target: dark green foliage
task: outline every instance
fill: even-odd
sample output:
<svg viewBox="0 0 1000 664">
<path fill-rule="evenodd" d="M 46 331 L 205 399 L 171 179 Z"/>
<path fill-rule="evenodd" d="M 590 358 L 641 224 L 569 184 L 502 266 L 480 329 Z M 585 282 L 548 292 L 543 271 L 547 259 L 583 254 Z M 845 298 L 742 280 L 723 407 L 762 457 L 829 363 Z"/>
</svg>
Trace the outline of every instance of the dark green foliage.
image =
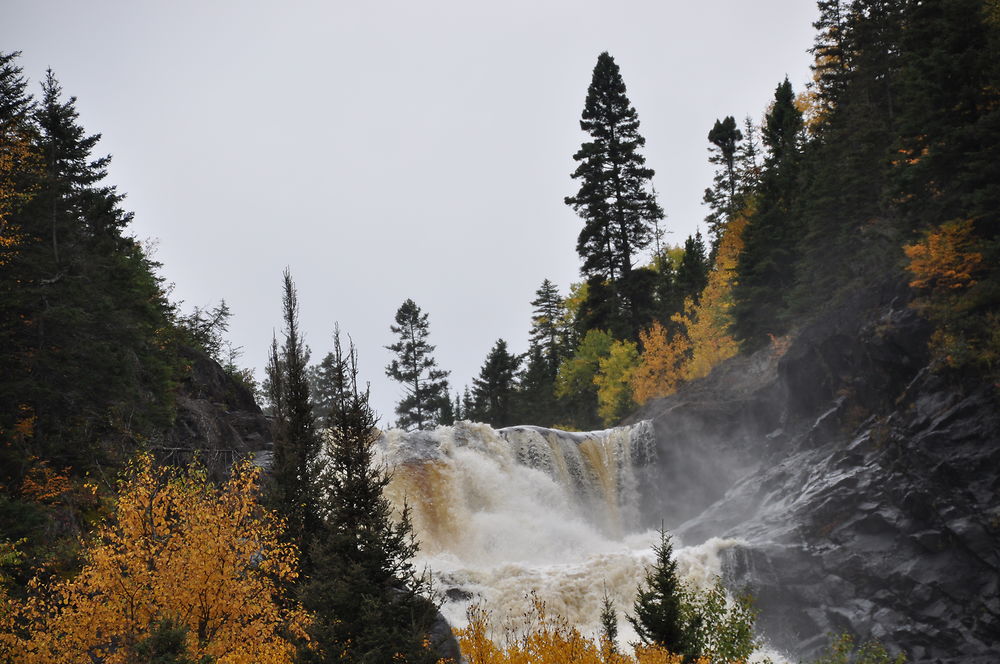
<svg viewBox="0 0 1000 664">
<path fill-rule="evenodd" d="M 657 309 L 656 319 L 669 329 L 673 329 L 675 324 L 671 319 L 674 313 L 680 311 L 683 305 L 683 291 L 678 282 L 677 270 L 668 255 L 664 252 L 654 257 L 654 267 L 656 271 L 656 277 L 653 291 Z"/>
<path fill-rule="evenodd" d="M 369 392 L 358 387 L 357 354 L 352 344 L 345 354 L 339 336 L 335 334 L 331 365 L 338 383 L 346 387 L 333 401 L 327 419 L 330 427 L 326 444 L 327 463 L 319 478 L 319 523 L 311 535 L 310 566 L 300 594 L 305 608 L 317 616 L 309 632 L 319 649 L 300 651 L 301 662 L 391 662 L 398 652 L 409 662 L 434 662 L 433 652 L 422 647 L 437 608 L 426 598 L 429 590 L 425 578 L 416 575 L 410 560 L 417 550 L 407 510 L 398 522 L 393 520 L 391 505 L 382 493 L 390 480 L 388 472 L 375 461 L 375 448 L 379 435 L 376 418 L 369 406 Z"/>
<path fill-rule="evenodd" d="M 673 557 L 671 536 L 661 527 L 659 543 L 653 546 L 655 559 L 652 566 L 647 569 L 644 581 L 638 588 L 633 608 L 634 615 L 626 616 L 643 644 L 655 644 L 682 655 L 687 659 L 697 656 L 696 634 L 701 620 L 692 620 L 685 609 L 686 591 L 677 575 L 677 564 Z"/>
<path fill-rule="evenodd" d="M 901 38 L 901 62 L 898 107 L 900 141 L 891 180 L 904 230 L 933 231 L 945 223 L 967 220 L 972 226 L 969 250 L 983 257 L 972 282 L 965 287 L 921 292 L 920 307 L 937 328 L 932 351 L 939 367 L 948 367 L 964 379 L 983 375 L 996 384 L 1000 381 L 1000 253 L 1000 12 L 995 3 L 981 0 L 943 0 L 939 2 L 907 5 L 906 26 Z"/>
<path fill-rule="evenodd" d="M 608 595 L 605 589 L 601 607 L 600 620 L 602 628 L 601 635 L 607 642 L 612 652 L 616 652 L 616 643 L 618 635 L 618 619 L 614 604 Z"/>
<path fill-rule="evenodd" d="M 549 427 L 555 424 L 559 415 L 554 394 L 555 388 L 555 380 L 551 373 L 551 365 L 543 354 L 543 349 L 539 346 L 532 346 L 525 357 L 524 368 L 518 376 L 518 390 L 515 396 L 515 419 L 517 424 L 530 424 Z"/>
<path fill-rule="evenodd" d="M 330 426 L 329 417 L 335 403 L 345 398 L 348 387 L 344 382 L 344 373 L 337 360 L 335 353 L 329 352 L 318 364 L 310 366 L 307 371 L 314 416 L 317 422 L 325 427 Z M 339 327 L 335 326 L 334 335 L 335 339 L 339 338 Z"/>
<path fill-rule="evenodd" d="M 617 287 L 619 280 L 629 275 L 639 254 L 653 239 L 654 225 L 664 216 L 649 185 L 655 171 L 645 166 L 645 159 L 639 151 L 646 141 L 638 132 L 639 123 L 636 112 L 626 95 L 626 89 L 617 65 L 607 51 L 599 56 L 588 92 L 580 126 L 592 139 L 584 143 L 574 157 L 579 164 L 571 177 L 581 181 L 577 195 L 564 199 L 585 222 L 577 241 L 577 250 L 583 261 L 581 272 L 591 282 L 609 284 L 606 290 L 591 289 L 592 310 L 602 326 L 614 329 L 620 325 L 631 326 L 636 317 L 627 294 Z M 596 299 L 600 296 L 608 297 L 608 314 L 600 311 L 605 305 Z M 630 329 L 628 336 L 635 336 L 638 330 Z"/>
<path fill-rule="evenodd" d="M 738 262 L 739 279 L 734 289 L 733 332 L 749 349 L 766 344 L 769 334 L 783 332 L 783 318 L 787 291 L 793 284 L 796 250 L 801 234 L 800 222 L 796 214 L 797 184 L 801 134 L 803 123 L 801 112 L 796 108 L 791 83 L 786 79 L 776 88 L 774 102 L 763 127 L 763 140 L 767 150 L 756 209 L 744 234 L 745 245 Z"/>
<path fill-rule="evenodd" d="M 391 331 L 399 336 L 399 340 L 386 348 L 398 355 L 386 368 L 386 375 L 401 383 L 405 395 L 396 408 L 397 426 L 404 429 L 427 429 L 440 423 L 440 413 L 449 399 L 447 377 L 449 372 L 438 369 L 432 354 L 436 348 L 428 342 L 429 330 L 428 317 L 412 300 L 408 299 L 399 307 L 395 317 L 396 325 L 390 325 Z"/>
<path fill-rule="evenodd" d="M 571 332 L 565 328 L 566 307 L 557 287 L 546 278 L 535 294 L 536 298 L 530 302 L 534 306 L 529 335 L 529 348 L 538 348 L 553 381 L 558 370 L 559 361 L 568 353 L 567 342 Z"/>
<path fill-rule="evenodd" d="M 709 271 L 711 266 L 700 230 L 693 236 L 689 236 L 685 242 L 683 257 L 677 271 L 675 283 L 679 299 L 690 297 L 696 304 L 699 300 L 701 292 L 707 284 Z"/>
<path fill-rule="evenodd" d="M 185 641 L 188 630 L 184 625 L 180 625 L 169 619 L 163 619 L 153 624 L 148 634 L 135 645 L 133 658 L 128 659 L 130 664 L 210 664 L 215 660 L 207 655 L 197 660 L 193 660 L 187 655 Z"/>
<path fill-rule="evenodd" d="M 183 367 L 175 351 L 176 333 L 172 326 L 173 313 L 150 258 L 133 238 L 122 235 L 132 216 L 121 208 L 123 196 L 103 182 L 110 157 L 92 157 L 100 135 L 88 135 L 79 123 L 74 98 L 65 99 L 56 78 L 48 72 L 39 103 L 32 103 L 12 53 L 0 57 L 0 150 L 6 152 L 27 146 L 28 153 L 17 157 L 3 185 L 13 185 L 15 200 L 3 216 L 0 232 L 14 243 L 0 243 L 0 433 L 7 446 L 17 436 L 18 456 L 48 459 L 54 466 L 80 469 L 125 457 L 143 440 L 169 425 L 173 412 L 173 389 Z M 3 484 L 16 486 L 19 463 L 3 466 L 13 471 Z M 33 422 L 28 433 L 15 424 Z"/>
<path fill-rule="evenodd" d="M 273 340 L 267 369 L 267 395 L 272 413 L 274 444 L 273 454 L 271 507 L 277 510 L 286 520 L 289 537 L 300 547 L 304 565 L 308 564 L 308 533 L 313 532 L 317 510 L 317 475 L 319 471 L 320 438 L 317 432 L 306 372 L 308 357 L 298 322 L 299 313 L 296 289 L 287 267 L 283 274 L 283 343 L 279 351 L 277 340 Z"/>
<path fill-rule="evenodd" d="M 735 161 L 737 174 L 739 207 L 744 208 L 754 199 L 759 190 L 762 174 L 762 164 L 761 147 L 759 141 L 760 132 L 750 117 L 745 117 L 742 132 L 743 139 L 737 146 Z"/>
<path fill-rule="evenodd" d="M 932 3 L 914 3 L 907 11 L 907 30 L 902 33 L 900 87 L 897 103 L 903 159 L 897 160 L 894 182 L 898 190 L 897 199 L 910 228 L 918 228 L 960 218 L 971 218 L 995 238 L 1000 214 L 1000 30 L 1000 22 L 995 4 L 981 0 L 943 0 Z"/>
<path fill-rule="evenodd" d="M 736 160 L 738 147 L 743 135 L 732 116 L 728 116 L 722 120 L 717 120 L 708 134 L 708 139 L 711 144 L 709 162 L 719 167 L 714 177 L 712 187 L 706 189 L 703 198 L 704 202 L 709 205 L 711 212 L 706 218 L 713 249 L 717 245 L 723 229 L 728 220 L 739 210 L 740 204 L 739 194 L 740 190 Z"/>
<path fill-rule="evenodd" d="M 586 296 L 575 313 L 573 322 L 575 338 L 582 339 L 588 331 L 597 329 L 610 330 L 614 333 L 616 337 L 627 336 L 618 290 L 618 284 L 612 283 L 598 275 L 586 279 Z"/>
<path fill-rule="evenodd" d="M 468 419 L 475 408 L 472 394 L 468 386 L 464 386 L 461 402 L 461 411 L 463 419 Z"/>
<path fill-rule="evenodd" d="M 224 299 L 217 306 L 210 308 L 195 307 L 190 315 L 177 317 L 177 323 L 178 327 L 185 337 L 185 341 L 200 349 L 221 364 L 227 359 L 224 354 L 225 343 L 224 334 L 229 330 L 229 322 L 232 314 Z"/>
<path fill-rule="evenodd" d="M 510 426 L 516 423 L 515 418 L 516 381 L 517 371 L 520 365 L 520 357 L 513 355 L 508 351 L 506 342 L 499 338 L 488 354 L 478 376 L 473 379 L 472 395 L 473 399 L 473 410 L 465 415 L 471 419 L 489 424 L 496 428 Z"/>
<path fill-rule="evenodd" d="M 824 3 L 815 53 L 828 58 L 817 63 L 816 108 L 819 118 L 802 158 L 802 193 L 798 198 L 804 234 L 800 240 L 796 285 L 789 298 L 793 315 L 828 303 L 831 292 L 864 282 L 866 274 L 900 258 L 884 240 L 886 220 L 892 213 L 887 197 L 892 148 L 896 134 L 896 111 L 898 104 L 899 36 L 901 29 L 900 2 L 858 0 L 849 4 Z"/>
<path fill-rule="evenodd" d="M 625 313 L 626 317 L 618 327 L 620 334 L 620 338 L 637 341 L 639 331 L 648 327 L 662 310 L 656 299 L 656 293 L 660 280 L 661 275 L 651 267 L 640 267 L 633 270 L 619 280 L 617 287 L 623 301 L 627 303 L 628 307 Z"/>
</svg>

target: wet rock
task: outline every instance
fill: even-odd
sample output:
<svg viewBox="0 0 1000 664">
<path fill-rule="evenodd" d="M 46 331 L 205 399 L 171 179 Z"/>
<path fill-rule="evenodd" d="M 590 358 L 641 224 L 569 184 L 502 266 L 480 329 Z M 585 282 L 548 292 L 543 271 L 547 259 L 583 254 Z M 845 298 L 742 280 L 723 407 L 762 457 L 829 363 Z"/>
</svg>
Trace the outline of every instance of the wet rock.
<svg viewBox="0 0 1000 664">
<path fill-rule="evenodd" d="M 1000 412 L 993 386 L 959 386 L 927 369 L 927 325 L 906 306 L 906 285 L 887 283 L 859 294 L 799 332 L 783 355 L 736 358 L 705 379 L 644 408 L 638 415 L 653 418 L 662 463 L 666 458 L 677 467 L 646 479 L 647 510 L 679 500 L 686 508 L 673 508 L 677 534 L 686 545 L 715 536 L 738 538 L 746 543 L 724 552 L 725 579 L 732 588 L 749 588 L 761 612 L 759 626 L 771 644 L 804 659 L 814 657 L 829 641 L 829 635 L 847 631 L 859 640 L 878 638 L 893 651 L 905 651 L 910 662 L 995 662 L 1000 642 Z M 712 478 L 711 459 L 719 459 Z"/>
</svg>

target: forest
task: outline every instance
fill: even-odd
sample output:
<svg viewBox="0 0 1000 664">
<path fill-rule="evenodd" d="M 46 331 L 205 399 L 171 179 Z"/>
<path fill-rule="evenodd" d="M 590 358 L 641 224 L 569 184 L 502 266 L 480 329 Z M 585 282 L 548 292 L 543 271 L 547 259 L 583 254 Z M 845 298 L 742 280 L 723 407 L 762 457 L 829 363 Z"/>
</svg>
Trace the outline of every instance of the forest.
<svg viewBox="0 0 1000 664">
<path fill-rule="evenodd" d="M 419 547 L 408 512 L 394 513 L 384 493 L 392 477 L 374 455 L 381 432 L 352 340 L 337 330 L 332 351 L 313 363 L 300 328 L 293 265 L 283 274 L 280 324 L 260 386 L 225 336 L 230 313 L 225 303 L 186 314 L 171 300 L 159 265 L 128 229 L 133 217 L 107 175 L 108 161 L 51 69 L 34 95 L 14 51 L 0 52 L 0 563 L 0 662 L 433 662 L 445 658 L 431 579 L 412 562 Z M 1000 7 L 996 0 L 819 0 L 810 85 L 799 91 L 780 78 L 759 123 L 742 108 L 702 129 L 716 177 L 704 189 L 707 233 L 668 245 L 636 111 L 626 93 L 626 75 L 607 51 L 598 55 L 579 124 L 585 136 L 568 175 L 577 191 L 564 201 L 579 217 L 580 281 L 562 290 L 547 278 L 535 291 L 528 349 L 522 354 L 497 338 L 472 385 L 457 389 L 435 359 L 428 313 L 407 298 L 387 325 L 397 339 L 386 372 L 403 390 L 393 426 L 420 431 L 469 419 L 499 428 L 523 423 L 578 432 L 616 426 L 645 403 L 669 396 L 737 355 L 783 352 L 802 328 L 870 284 L 902 280 L 914 294 L 911 305 L 933 328 L 928 349 L 935 372 L 958 386 L 1000 385 Z M 663 530 L 634 607 L 622 607 L 640 639 L 628 650 L 616 646 L 617 614 L 608 606 L 602 635 L 584 635 L 537 602 L 528 628 L 497 639 L 488 611 L 476 608 L 456 637 L 467 662 L 745 662 L 757 645 L 751 597 L 726 605 L 724 588 L 699 595 L 678 582 L 669 533 Z M 192 366 L 192 352 L 213 358 L 237 389 L 252 391 L 268 416 L 273 445 L 267 465 L 241 458 L 223 473 L 198 461 L 168 464 L 162 453 Z M 887 662 L 907 644 L 854 645 L 847 638 L 834 641 L 824 662 Z"/>
</svg>

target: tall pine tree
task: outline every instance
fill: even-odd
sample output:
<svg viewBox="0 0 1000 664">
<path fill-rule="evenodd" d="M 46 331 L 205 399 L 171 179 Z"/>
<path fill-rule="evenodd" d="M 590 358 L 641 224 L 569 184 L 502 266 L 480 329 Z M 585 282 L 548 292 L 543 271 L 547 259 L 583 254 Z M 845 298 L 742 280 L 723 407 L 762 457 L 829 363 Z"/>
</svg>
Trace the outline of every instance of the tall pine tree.
<svg viewBox="0 0 1000 664">
<path fill-rule="evenodd" d="M 429 331 L 428 317 L 411 299 L 407 299 L 396 312 L 395 325 L 390 325 L 390 330 L 398 336 L 398 342 L 386 347 L 397 355 L 386 368 L 386 375 L 400 383 L 405 394 L 396 407 L 397 426 L 408 430 L 414 428 L 421 430 L 440 424 L 442 411 L 450 407 L 447 378 L 449 372 L 438 369 L 436 361 L 432 355 L 436 347 L 428 343 Z"/>
<path fill-rule="evenodd" d="M 767 342 L 769 334 L 783 332 L 785 325 L 786 297 L 793 284 L 796 250 L 802 231 L 796 208 L 797 196 L 799 190 L 798 171 L 803 118 L 796 105 L 792 87 L 787 78 L 776 89 L 773 105 L 766 117 L 762 133 L 767 150 L 756 209 L 744 234 L 745 244 L 738 263 L 739 279 L 734 289 L 733 330 L 736 337 L 749 348 L 759 347 Z"/>
<path fill-rule="evenodd" d="M 300 595 L 305 608 L 315 617 L 309 631 L 314 645 L 300 651 L 301 662 L 434 662 L 434 650 L 424 646 L 437 610 L 428 597 L 428 582 L 414 571 L 412 559 L 417 550 L 407 509 L 396 520 L 384 492 L 391 479 L 385 468 L 376 461 L 375 448 L 379 435 L 376 418 L 370 407 L 368 389 L 358 385 L 357 354 L 352 343 L 345 353 L 337 330 L 329 364 L 334 383 L 343 387 L 334 394 L 326 418 L 329 426 L 325 447 L 327 462 L 318 478 L 319 518 L 315 529 L 310 533 L 310 567 Z"/>
<path fill-rule="evenodd" d="M 633 606 L 633 615 L 626 616 L 643 644 L 660 646 L 674 653 L 684 655 L 687 662 L 697 656 L 697 631 L 701 625 L 685 610 L 686 590 L 678 576 L 676 561 L 673 556 L 671 536 L 661 527 L 659 542 L 652 547 L 655 558 L 652 566 L 646 570 L 644 583 L 639 586 Z"/>
<path fill-rule="evenodd" d="M 477 377 L 473 379 L 473 398 L 474 408 L 472 413 L 466 414 L 470 418 L 487 423 L 496 428 L 508 426 L 515 424 L 514 418 L 517 370 L 520 364 L 520 357 L 513 355 L 508 351 L 506 342 L 499 338 L 490 351 Z"/>
<path fill-rule="evenodd" d="M 296 290 L 289 269 L 285 268 L 283 275 L 282 289 L 283 323 L 283 343 L 280 349 L 274 338 L 267 368 L 267 395 L 271 405 L 274 436 L 272 474 L 273 488 L 272 505 L 286 520 L 289 536 L 300 547 L 303 566 L 308 567 L 309 533 L 313 532 L 316 524 L 317 504 L 317 479 L 320 468 L 319 455 L 321 444 L 316 427 L 307 374 L 308 356 L 298 322 L 299 310 Z"/>
<path fill-rule="evenodd" d="M 646 141 L 639 133 L 639 118 L 626 95 L 626 88 L 617 65 L 608 53 L 604 52 L 598 57 L 579 126 L 591 136 L 573 157 L 579 164 L 571 176 L 581 182 L 578 192 L 564 200 L 585 222 L 578 238 L 577 251 L 584 262 L 580 271 L 591 282 L 607 281 L 612 313 L 633 336 L 637 333 L 640 323 L 628 288 L 621 288 L 622 282 L 628 282 L 638 255 L 652 240 L 655 223 L 664 216 L 652 192 L 651 181 L 654 171 L 645 165 L 645 159 L 640 150 Z"/>
<path fill-rule="evenodd" d="M 713 185 L 705 190 L 703 201 L 709 205 L 711 211 L 706 220 L 711 241 L 713 255 L 727 221 L 733 217 L 740 207 L 739 196 L 740 191 L 736 159 L 738 147 L 743 135 L 732 116 L 728 116 L 722 120 L 717 120 L 708 134 L 708 139 L 711 145 L 709 161 L 718 168 L 713 180 Z"/>
<path fill-rule="evenodd" d="M 123 196 L 104 182 L 110 158 L 93 156 L 101 135 L 87 133 L 79 122 L 75 98 L 66 98 L 51 70 L 42 84 L 42 99 L 32 104 L 13 53 L 0 56 L 0 297 L 2 356 L 0 376 L 0 430 L 6 433 L 27 431 L 21 447 L 59 467 L 81 468 L 119 455 L 170 424 L 173 412 L 173 389 L 181 371 L 171 326 L 173 314 L 152 262 L 138 243 L 123 232 L 133 216 L 122 209 Z"/>
</svg>

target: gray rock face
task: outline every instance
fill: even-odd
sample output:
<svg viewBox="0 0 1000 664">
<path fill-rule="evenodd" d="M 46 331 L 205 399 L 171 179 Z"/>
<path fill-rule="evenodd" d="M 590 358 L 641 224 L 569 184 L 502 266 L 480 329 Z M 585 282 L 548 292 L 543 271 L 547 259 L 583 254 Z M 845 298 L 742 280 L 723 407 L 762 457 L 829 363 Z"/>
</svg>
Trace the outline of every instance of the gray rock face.
<svg viewBox="0 0 1000 664">
<path fill-rule="evenodd" d="M 1000 410 L 995 386 L 959 385 L 926 369 L 927 326 L 906 306 L 905 289 L 890 285 L 868 291 L 800 332 L 783 355 L 766 350 L 751 358 L 735 358 L 706 379 L 645 408 L 635 418 L 654 417 L 660 457 L 656 467 L 645 468 L 646 515 L 663 515 L 686 545 L 714 535 L 744 539 L 748 545 L 730 550 L 725 564 L 727 584 L 751 590 L 761 611 L 759 626 L 773 645 L 802 657 L 814 656 L 834 634 L 849 632 L 859 639 L 876 638 L 914 662 L 1000 662 Z"/>
<path fill-rule="evenodd" d="M 154 446 L 154 452 L 168 461 L 186 463 L 196 451 L 213 473 L 224 473 L 235 459 L 270 447 L 272 443 L 270 425 L 251 393 L 246 387 L 226 374 L 221 366 L 203 353 L 189 348 L 181 348 L 181 355 L 191 368 L 177 395 L 177 415 L 173 426 L 159 443 Z"/>
</svg>

